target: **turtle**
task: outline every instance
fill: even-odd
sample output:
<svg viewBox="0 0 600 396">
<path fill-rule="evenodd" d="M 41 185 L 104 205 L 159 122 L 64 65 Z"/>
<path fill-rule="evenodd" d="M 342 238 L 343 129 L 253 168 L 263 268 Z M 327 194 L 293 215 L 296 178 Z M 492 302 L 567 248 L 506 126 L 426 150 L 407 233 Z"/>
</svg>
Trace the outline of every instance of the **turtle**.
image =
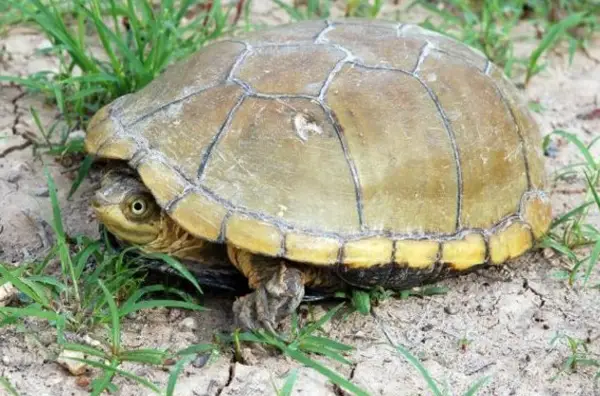
<svg viewBox="0 0 600 396">
<path fill-rule="evenodd" d="M 99 110 L 90 120 L 85 141 L 85 150 L 108 167 L 91 204 L 101 225 L 124 246 L 137 245 L 142 251 L 167 253 L 198 273 L 211 268 L 229 268 L 246 281 L 249 293 L 237 295 L 232 308 L 236 322 L 242 328 L 272 330 L 296 309 L 311 289 L 332 292 L 359 288 L 400 290 L 432 283 L 481 268 L 499 268 L 530 250 L 548 231 L 552 218 L 539 128 L 520 92 L 494 63 L 477 50 L 451 38 L 415 25 L 390 21 L 342 19 L 297 22 L 219 39 L 169 67 L 141 90 L 121 96 Z"/>
</svg>

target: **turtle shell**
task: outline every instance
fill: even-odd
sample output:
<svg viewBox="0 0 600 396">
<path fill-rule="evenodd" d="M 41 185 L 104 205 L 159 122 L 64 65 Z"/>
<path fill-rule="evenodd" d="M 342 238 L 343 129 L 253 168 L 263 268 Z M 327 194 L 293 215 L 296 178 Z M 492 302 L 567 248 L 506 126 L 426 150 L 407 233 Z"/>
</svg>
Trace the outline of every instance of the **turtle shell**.
<svg viewBox="0 0 600 396">
<path fill-rule="evenodd" d="M 389 263 L 420 270 L 439 262 L 459 271 L 484 263 L 500 264 L 523 253 L 548 229 L 551 219 L 550 203 L 544 192 L 544 171 L 540 132 L 515 88 L 485 56 L 463 44 L 414 25 L 384 22 L 346 21 L 310 21 L 283 26 L 211 44 L 183 62 L 174 65 L 138 93 L 123 96 L 99 111 L 90 122 L 85 148 L 99 157 L 128 161 L 154 195 L 159 205 L 188 232 L 213 242 L 226 243 L 260 254 L 323 266 L 342 263 L 346 269 L 362 269 Z"/>
</svg>

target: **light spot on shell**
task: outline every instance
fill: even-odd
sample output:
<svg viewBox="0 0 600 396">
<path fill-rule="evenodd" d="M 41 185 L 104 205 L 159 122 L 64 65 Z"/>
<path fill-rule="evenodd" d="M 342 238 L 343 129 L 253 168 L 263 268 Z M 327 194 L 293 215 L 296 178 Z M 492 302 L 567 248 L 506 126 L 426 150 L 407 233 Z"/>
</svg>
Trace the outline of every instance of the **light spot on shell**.
<svg viewBox="0 0 600 396">
<path fill-rule="evenodd" d="M 318 134 L 319 135 L 323 134 L 323 130 L 314 120 L 310 115 L 303 113 L 296 113 L 293 119 L 294 130 L 299 137 L 302 141 L 307 141 L 310 133 Z"/>
</svg>

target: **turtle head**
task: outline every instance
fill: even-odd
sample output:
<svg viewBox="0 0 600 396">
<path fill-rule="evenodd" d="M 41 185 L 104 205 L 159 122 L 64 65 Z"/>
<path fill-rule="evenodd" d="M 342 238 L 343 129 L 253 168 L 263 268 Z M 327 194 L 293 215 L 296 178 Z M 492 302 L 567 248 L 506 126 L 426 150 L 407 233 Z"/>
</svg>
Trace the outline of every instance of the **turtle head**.
<svg viewBox="0 0 600 396">
<path fill-rule="evenodd" d="M 125 168 L 111 169 L 103 176 L 100 187 L 92 201 L 92 205 L 100 222 L 115 236 L 126 243 L 139 245 L 143 247 L 154 242 L 161 235 L 161 230 L 164 226 L 163 212 L 150 192 L 137 177 L 134 172 Z"/>
<path fill-rule="evenodd" d="M 176 223 L 157 203 L 149 189 L 144 185 L 135 171 L 126 166 L 117 166 L 108 170 L 102 178 L 101 185 L 92 201 L 92 205 L 99 220 L 110 233 L 126 244 L 139 246 L 143 250 L 150 253 L 155 252 L 170 254 L 183 259 L 200 260 L 207 243 L 203 240 L 192 235 Z"/>
</svg>

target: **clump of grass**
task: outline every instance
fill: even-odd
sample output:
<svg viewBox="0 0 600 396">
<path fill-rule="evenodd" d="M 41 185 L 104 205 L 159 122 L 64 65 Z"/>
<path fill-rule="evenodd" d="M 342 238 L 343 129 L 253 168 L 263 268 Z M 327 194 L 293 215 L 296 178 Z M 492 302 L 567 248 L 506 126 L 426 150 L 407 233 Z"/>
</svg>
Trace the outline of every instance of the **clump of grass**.
<svg viewBox="0 0 600 396">
<path fill-rule="evenodd" d="M 600 378 L 600 357 L 591 353 L 588 348 L 589 340 L 584 340 L 561 333 L 557 333 L 550 342 L 551 347 L 559 343 L 566 345 L 570 353 L 568 357 L 564 360 L 562 368 L 559 372 L 550 379 L 553 381 L 564 373 L 572 373 L 577 371 L 581 367 L 596 367 L 598 369 L 594 377 L 596 379 Z"/>
<path fill-rule="evenodd" d="M 60 69 L 56 72 L 41 72 L 21 78 L 16 76 L 1 76 L 0 80 L 11 81 L 36 92 L 41 92 L 56 103 L 64 121 L 70 130 L 74 128 L 84 128 L 87 121 L 100 107 L 118 97 L 140 89 L 149 83 L 171 63 L 187 56 L 207 42 L 235 29 L 229 18 L 231 10 L 241 11 L 234 6 L 225 9 L 219 0 L 213 1 L 206 5 L 201 0 L 163 1 L 157 4 L 150 0 L 71 0 L 67 2 L 32 0 L 9 0 L 5 7 L 18 11 L 23 18 L 31 23 L 47 36 L 53 46 L 43 51 L 57 57 Z"/>
<path fill-rule="evenodd" d="M 444 396 L 454 394 L 453 392 L 442 390 L 421 362 L 404 347 L 400 345 L 395 346 L 396 351 L 400 353 L 420 374 L 425 380 L 430 390 L 434 396 Z M 464 396 L 475 396 L 483 386 L 491 379 L 488 375 L 474 382 L 464 394 Z"/>
<path fill-rule="evenodd" d="M 561 130 L 556 130 L 544 138 L 544 149 L 546 151 L 554 135 L 561 137 L 577 147 L 581 156 L 581 160 L 560 170 L 555 176 L 558 179 L 580 177 L 585 180 L 586 186 L 582 203 L 568 212 L 556 217 L 552 222 L 550 231 L 541 243 L 541 247 L 549 247 L 562 254 L 571 265 L 571 269 L 557 273 L 559 277 L 568 279 L 569 284 L 573 285 L 577 280 L 581 279 L 586 287 L 593 270 L 598 263 L 600 256 L 600 229 L 587 221 L 592 210 L 600 211 L 600 197 L 597 190 L 600 179 L 600 158 L 596 159 L 590 152 L 600 140 L 599 136 L 586 145 L 574 134 Z M 589 254 L 577 254 L 585 247 L 589 247 Z"/>
<path fill-rule="evenodd" d="M 568 37 L 569 29 L 582 24 L 590 24 L 595 14 L 594 8 L 590 7 L 583 11 L 569 14 L 559 20 L 548 22 L 545 27 L 545 32 L 536 49 L 526 58 L 516 58 L 514 54 L 514 42 L 518 39 L 514 35 L 514 29 L 525 15 L 525 5 L 537 8 L 540 2 L 529 2 L 525 0 L 493 0 L 481 2 L 477 2 L 466 0 L 446 0 L 441 2 L 428 0 L 415 0 L 410 7 L 419 5 L 439 17 L 439 22 L 433 22 L 432 18 L 428 18 L 421 24 L 425 27 L 450 36 L 480 50 L 493 62 L 503 68 L 506 75 L 510 77 L 514 75 L 515 64 L 525 70 L 524 83 L 528 83 L 532 77 L 542 71 L 545 66 L 540 64 L 541 56 L 552 48 L 560 41 Z"/>
<path fill-rule="evenodd" d="M 376 306 L 391 298 L 406 299 L 410 297 L 420 297 L 429 296 L 447 293 L 448 288 L 443 286 L 433 285 L 427 285 L 399 291 L 386 289 L 380 286 L 367 290 L 354 288 L 348 292 L 338 292 L 334 295 L 338 298 L 348 299 L 351 303 L 351 306 L 362 315 L 370 315 L 373 306 Z"/>
<path fill-rule="evenodd" d="M 292 5 L 281 0 L 273 0 L 277 5 L 287 12 L 288 16 L 294 21 L 313 19 L 325 19 L 331 17 L 331 9 L 333 2 L 330 0 L 295 0 Z M 345 0 L 344 17 L 369 18 L 376 18 L 379 14 L 383 5 L 383 0 Z"/>
<path fill-rule="evenodd" d="M 223 336 L 222 341 L 233 343 L 237 360 L 242 360 L 241 353 L 241 343 L 246 342 L 262 344 L 279 350 L 283 354 L 316 371 L 328 378 L 331 382 L 356 395 L 365 396 L 369 394 L 345 378 L 334 370 L 311 358 L 308 354 L 316 354 L 346 365 L 351 365 L 350 361 L 342 355 L 350 351 L 354 348 L 321 335 L 315 335 L 322 331 L 322 327 L 333 318 L 336 314 L 345 304 L 341 303 L 314 322 L 310 322 L 304 326 L 300 326 L 297 314 L 293 314 L 291 330 L 288 335 L 273 334 L 263 330 L 259 330 L 252 332 L 235 332 L 230 336 Z"/>
<path fill-rule="evenodd" d="M 129 361 L 149 364 L 162 365 L 168 356 L 167 352 L 145 349 L 129 350 L 122 348 L 120 336 L 120 323 L 125 316 L 143 309 L 162 307 L 174 307 L 198 311 L 203 309 L 186 293 L 159 285 L 142 286 L 144 275 L 135 260 L 125 260 L 126 251 L 117 252 L 102 248 L 102 243 L 83 236 L 72 238 L 65 234 L 54 182 L 48 174 L 48 182 L 53 214 L 52 228 L 57 241 L 44 260 L 14 268 L 0 264 L 0 285 L 9 282 L 19 291 L 19 306 L 0 307 L 1 326 L 14 324 L 25 318 L 36 318 L 45 321 L 56 329 L 56 341 L 62 348 L 82 352 L 93 358 L 84 360 L 91 366 L 101 368 L 104 373 L 102 378 L 93 382 L 92 387 L 95 392 L 114 389 L 112 378 L 117 374 L 128 377 L 157 392 L 156 386 L 144 379 L 118 369 L 123 362 Z M 82 333 L 90 330 L 99 325 L 110 328 L 110 342 L 105 348 L 69 343 L 64 333 Z M 181 264 L 169 257 L 153 257 L 161 258 L 195 286 L 197 290 L 201 290 L 195 279 Z M 154 294 L 171 295 L 178 299 L 148 298 Z M 61 267 L 53 271 L 55 262 Z"/>
</svg>

